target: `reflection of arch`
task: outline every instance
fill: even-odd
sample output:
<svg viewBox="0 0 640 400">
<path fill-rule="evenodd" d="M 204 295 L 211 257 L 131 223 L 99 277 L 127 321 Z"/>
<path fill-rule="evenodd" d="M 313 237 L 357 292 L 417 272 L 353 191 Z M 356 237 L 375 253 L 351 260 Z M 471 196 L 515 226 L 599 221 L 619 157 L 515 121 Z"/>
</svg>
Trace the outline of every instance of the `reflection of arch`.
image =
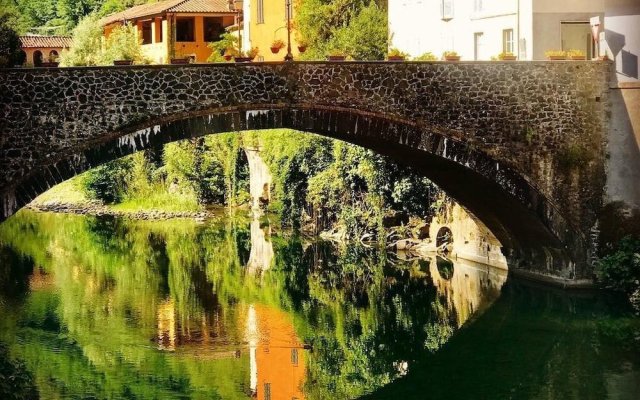
<svg viewBox="0 0 640 400">
<path fill-rule="evenodd" d="M 453 242 L 453 235 L 451 230 L 447 227 L 441 227 L 438 231 L 436 238 L 436 247 L 440 248 L 439 247 L 445 244 L 452 244 Z"/>
<path fill-rule="evenodd" d="M 39 67 L 42 65 L 43 61 L 43 54 L 40 50 L 36 50 L 33 54 L 33 63 L 35 67 Z"/>
<path fill-rule="evenodd" d="M 445 280 L 449 280 L 452 278 L 454 271 L 454 264 L 451 260 L 443 258 L 439 256 L 436 256 L 436 265 L 439 273 L 441 277 Z"/>
<path fill-rule="evenodd" d="M 54 184 L 61 182 L 102 163 L 151 147 L 183 139 L 221 132 L 282 128 L 295 129 L 351 142 L 395 159 L 416 169 L 430 179 L 486 224 L 502 244 L 507 256 L 518 256 L 536 263 L 548 255 L 561 266 L 569 261 L 561 249 L 566 248 L 575 253 L 581 254 L 580 236 L 571 229 L 565 220 L 536 188 L 509 166 L 464 142 L 449 138 L 446 131 L 419 126 L 412 122 L 374 113 L 345 108 L 306 104 L 277 105 L 267 104 L 213 108 L 149 119 L 145 122 L 132 124 L 105 134 L 101 140 L 88 141 L 70 151 L 51 158 L 51 164 L 30 171 L 30 175 L 18 184 L 18 189 L 10 204 L 5 198 L 4 216 L 9 215 Z"/>
<path fill-rule="evenodd" d="M 49 62 L 58 62 L 59 55 L 57 51 L 55 50 L 51 50 L 49 53 Z"/>
</svg>

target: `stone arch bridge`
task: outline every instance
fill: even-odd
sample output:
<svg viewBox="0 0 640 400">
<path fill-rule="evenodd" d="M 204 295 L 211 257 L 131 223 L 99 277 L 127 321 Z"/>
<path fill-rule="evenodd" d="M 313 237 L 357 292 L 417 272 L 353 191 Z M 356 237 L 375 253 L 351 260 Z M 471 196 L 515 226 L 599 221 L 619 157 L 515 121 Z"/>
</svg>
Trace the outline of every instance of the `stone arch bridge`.
<svg viewBox="0 0 640 400">
<path fill-rule="evenodd" d="M 605 167 L 609 64 L 594 62 L 472 62 L 468 63 L 300 62 L 171 66 L 151 66 L 0 70 L 0 222 L 50 187 L 92 167 L 148 147 L 213 133 L 256 129 L 289 128 L 345 140 L 374 150 L 418 169 L 482 221 L 497 236 L 514 269 L 568 284 L 586 282 L 592 278 L 591 255 L 596 244 L 592 238 L 601 208 L 606 180 Z"/>
</svg>

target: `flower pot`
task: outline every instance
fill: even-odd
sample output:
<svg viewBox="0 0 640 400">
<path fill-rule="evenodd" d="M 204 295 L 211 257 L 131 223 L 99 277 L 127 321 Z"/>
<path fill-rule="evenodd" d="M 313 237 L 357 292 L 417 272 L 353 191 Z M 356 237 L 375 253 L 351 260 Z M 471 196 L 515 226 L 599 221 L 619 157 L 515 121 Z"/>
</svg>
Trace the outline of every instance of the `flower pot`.
<svg viewBox="0 0 640 400">
<path fill-rule="evenodd" d="M 60 65 L 59 64 L 58 62 L 43 62 L 41 65 L 41 67 L 54 68 L 56 68 Z"/>
<path fill-rule="evenodd" d="M 230 61 L 233 57 L 233 56 L 229 54 L 225 54 L 224 56 L 223 54 L 223 58 L 227 61 Z"/>
<path fill-rule="evenodd" d="M 275 54 L 279 53 L 279 52 L 281 49 L 281 47 L 272 47 L 270 48 L 272 53 Z"/>
<path fill-rule="evenodd" d="M 551 61 L 555 61 L 566 60 L 566 56 L 548 56 L 547 59 Z"/>
<path fill-rule="evenodd" d="M 237 63 L 247 62 L 251 62 L 252 60 L 252 58 L 248 57 L 234 57 L 234 61 Z"/>
<path fill-rule="evenodd" d="M 345 61 L 346 57 L 347 56 L 339 55 L 329 55 L 327 58 L 328 61 Z"/>
<path fill-rule="evenodd" d="M 170 61 L 171 64 L 178 65 L 182 65 L 190 63 L 188 58 L 172 58 Z"/>
<path fill-rule="evenodd" d="M 405 61 L 405 57 L 403 56 L 391 56 L 391 55 L 387 57 L 388 62 L 389 61 L 395 61 L 393 62 Z"/>
<path fill-rule="evenodd" d="M 501 58 L 502 61 L 514 61 L 518 58 L 515 56 L 508 56 L 506 55 Z"/>
<path fill-rule="evenodd" d="M 297 47 L 299 52 L 302 53 L 304 53 L 306 51 L 307 47 L 306 45 L 298 45 Z"/>
<path fill-rule="evenodd" d="M 454 56 L 450 55 L 452 56 L 445 56 L 445 60 L 448 61 L 452 61 L 457 62 L 455 61 L 460 61 L 461 56 Z"/>
<path fill-rule="evenodd" d="M 113 65 L 120 66 L 132 65 L 133 64 L 133 60 L 114 60 L 113 63 Z"/>
<path fill-rule="evenodd" d="M 570 59 L 573 60 L 579 61 L 582 60 L 586 60 L 586 56 L 570 56 Z"/>
</svg>

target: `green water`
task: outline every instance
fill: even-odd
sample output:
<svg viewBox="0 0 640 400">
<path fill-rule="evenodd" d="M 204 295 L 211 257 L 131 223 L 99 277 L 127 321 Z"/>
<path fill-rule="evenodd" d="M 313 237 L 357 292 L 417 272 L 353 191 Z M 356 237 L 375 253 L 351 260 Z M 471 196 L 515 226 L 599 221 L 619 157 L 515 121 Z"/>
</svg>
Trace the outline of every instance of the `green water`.
<svg viewBox="0 0 640 400">
<path fill-rule="evenodd" d="M 640 399 L 640 319 L 634 318 L 623 301 L 601 294 L 554 291 L 507 279 L 506 271 L 460 260 L 422 259 L 359 246 L 341 247 L 297 237 L 264 220 L 225 218 L 200 224 L 187 220 L 154 222 L 22 212 L 0 225 L 0 398 L 87 399 L 348 399 L 362 397 L 380 399 Z"/>
</svg>

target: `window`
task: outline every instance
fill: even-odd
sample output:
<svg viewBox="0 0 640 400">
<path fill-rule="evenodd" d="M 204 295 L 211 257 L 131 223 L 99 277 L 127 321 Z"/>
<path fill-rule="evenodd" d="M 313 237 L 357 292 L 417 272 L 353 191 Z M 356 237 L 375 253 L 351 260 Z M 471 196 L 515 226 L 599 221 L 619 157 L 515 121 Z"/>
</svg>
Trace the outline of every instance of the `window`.
<svg viewBox="0 0 640 400">
<path fill-rule="evenodd" d="M 449 20 L 453 19 L 454 13 L 454 9 L 453 0 L 440 0 L 441 2 L 441 19 L 445 21 L 449 21 Z"/>
<path fill-rule="evenodd" d="M 264 399 L 267 400 L 271 400 L 271 384 L 269 383 L 265 383 L 264 386 Z"/>
<path fill-rule="evenodd" d="M 264 22 L 264 1 L 262 0 L 257 0 L 257 23 L 259 24 L 263 24 Z"/>
<path fill-rule="evenodd" d="M 194 42 L 194 29 L 195 23 L 194 18 L 177 18 L 176 21 L 176 42 Z"/>
<path fill-rule="evenodd" d="M 298 350 L 297 348 L 293 348 L 292 350 L 291 348 L 291 363 L 296 366 L 298 365 Z"/>
<path fill-rule="evenodd" d="M 478 33 L 474 33 L 474 60 L 480 60 L 482 59 L 483 37 L 483 33 L 481 32 L 476 32 Z"/>
<path fill-rule="evenodd" d="M 474 0 L 474 12 L 478 13 L 483 11 L 483 0 Z"/>
<path fill-rule="evenodd" d="M 142 29 L 142 44 L 151 44 L 152 42 L 152 22 L 153 21 L 149 20 L 147 21 L 143 21 L 141 25 Z"/>
<path fill-rule="evenodd" d="M 514 51 L 514 34 L 513 29 L 506 29 L 504 30 L 503 31 L 503 52 L 506 53 L 510 53 L 515 54 Z"/>
<path fill-rule="evenodd" d="M 204 40 L 207 42 L 214 42 L 220 40 L 220 36 L 224 31 L 221 18 L 211 17 L 205 17 L 203 26 L 204 30 Z"/>
</svg>

